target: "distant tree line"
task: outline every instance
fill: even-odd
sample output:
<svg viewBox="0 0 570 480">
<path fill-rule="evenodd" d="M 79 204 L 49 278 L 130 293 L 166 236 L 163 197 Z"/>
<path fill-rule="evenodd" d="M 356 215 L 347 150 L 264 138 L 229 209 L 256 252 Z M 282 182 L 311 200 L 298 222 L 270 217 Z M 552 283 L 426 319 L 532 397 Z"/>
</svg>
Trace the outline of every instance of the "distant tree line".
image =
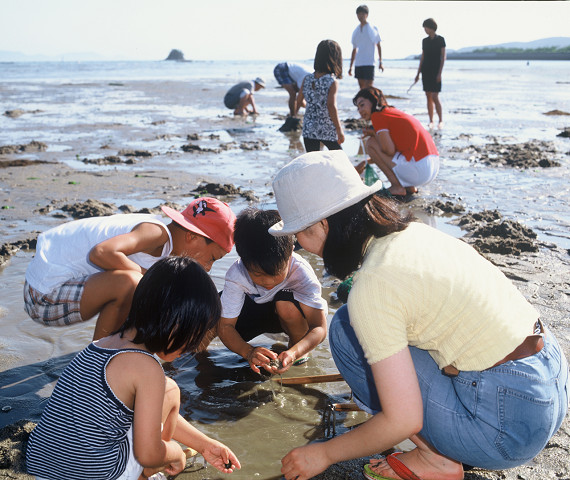
<svg viewBox="0 0 570 480">
<path fill-rule="evenodd" d="M 543 47 L 531 49 L 516 48 L 512 47 L 511 48 L 499 47 L 488 47 L 476 49 L 471 53 L 481 53 L 485 54 L 487 53 L 510 54 L 515 54 L 544 53 L 570 53 L 570 46 L 562 47 Z"/>
</svg>

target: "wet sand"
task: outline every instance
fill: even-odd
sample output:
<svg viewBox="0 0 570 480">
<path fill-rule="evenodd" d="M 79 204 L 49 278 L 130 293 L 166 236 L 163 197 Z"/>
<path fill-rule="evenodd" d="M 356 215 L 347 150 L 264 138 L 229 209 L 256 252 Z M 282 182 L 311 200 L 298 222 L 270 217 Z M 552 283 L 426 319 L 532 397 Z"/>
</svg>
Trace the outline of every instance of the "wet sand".
<svg viewBox="0 0 570 480">
<path fill-rule="evenodd" d="M 270 180 L 284 162 L 302 152 L 298 134 L 263 135 L 283 122 L 284 104 L 273 91 L 274 100 L 266 115 L 272 118 L 261 134 L 252 120 L 220 115 L 209 122 L 203 119 L 191 128 L 174 131 L 169 124 L 150 122 L 138 132 L 126 131 L 124 125 L 105 126 L 117 135 L 110 143 L 98 137 L 80 137 L 71 144 L 79 165 L 61 162 L 62 153 L 25 142 L 14 142 L 11 149 L 0 154 L 1 219 L 0 278 L 3 294 L 1 303 L 0 376 L 0 478 L 31 478 L 22 472 L 22 450 L 32 425 L 24 420 L 36 421 L 57 377 L 81 345 L 89 343 L 92 324 L 53 330 L 36 325 L 22 313 L 21 292 L 24 270 L 31 256 L 37 232 L 80 216 L 153 208 L 165 202 L 181 206 L 203 189 L 204 183 L 229 184 L 240 190 L 210 190 L 228 202 L 236 212 L 251 202 L 272 206 Z M 567 222 L 568 188 L 539 192 L 536 201 L 525 202 L 532 219 L 548 214 L 548 207 L 557 208 L 551 218 L 561 215 L 561 227 L 531 228 L 517 222 L 512 213 L 512 198 L 496 195 L 503 185 L 487 185 L 496 201 L 493 205 L 453 191 L 457 177 L 442 172 L 437 180 L 401 208 L 411 208 L 421 220 L 465 238 L 504 271 L 542 315 L 570 357 L 569 297 L 570 255 L 562 233 Z M 206 378 L 232 382 L 228 390 L 215 390 L 216 397 L 201 399 L 199 391 L 182 400 L 185 414 L 208 433 L 228 443 L 242 459 L 246 458 L 254 467 L 228 478 L 279 478 L 278 459 L 292 447 L 322 438 L 322 412 L 327 398 L 346 399 L 349 393 L 343 385 L 283 390 L 274 395 L 268 382 L 253 378 L 236 360 L 223 357 L 220 349 L 214 348 L 209 358 L 174 363 L 168 373 L 181 376 L 176 380 L 198 385 Z M 465 473 L 465 479 L 557 479 L 569 477 L 570 421 L 567 417 L 562 427 L 533 462 L 518 468 L 495 472 L 473 470 Z M 501 152 L 510 158 L 521 158 L 529 148 L 509 147 L 489 139 L 476 155 L 469 140 L 453 135 L 445 139 L 446 131 L 434 134 L 443 157 L 474 165 L 470 173 L 485 175 Z M 503 169 L 542 169 L 528 174 L 539 182 L 567 176 L 569 170 L 567 153 L 540 145 L 546 159 L 545 165 L 510 165 L 504 161 L 496 171 L 501 180 L 514 174 L 523 187 L 509 194 L 520 199 L 537 192 L 534 187 L 526 190 L 523 176 Z M 335 465 L 316 478 L 321 480 L 360 479 L 366 458 Z M 324 345 L 316 351 L 313 363 L 297 374 L 329 373 L 335 369 Z M 242 411 L 222 416 L 223 405 L 214 403 L 223 392 L 243 399 Z M 337 282 L 323 275 L 322 266 L 316 258 L 309 258 L 323 280 L 326 298 L 331 298 Z M 219 478 L 211 468 L 181 474 L 178 479 Z M 232 262 L 231 254 L 211 272 L 217 285 L 222 286 L 224 269 Z M 364 420 L 361 416 L 339 416 L 339 430 Z M 136 134 L 153 140 L 152 147 L 144 148 L 128 139 Z M 217 130 L 230 131 L 232 138 L 212 138 L 212 122 Z M 156 137 L 174 145 L 156 154 Z M 119 162 L 120 168 L 102 169 L 100 161 Z M 160 156 L 171 159 L 173 168 L 160 167 Z M 102 126 L 81 127 L 82 131 L 95 132 Z M 16 118 L 17 122 L 35 115 L 29 112 Z M 214 170 L 208 165 L 226 155 Z M 288 431 L 288 422 L 304 425 Z M 21 348 L 28 336 L 32 348 Z M 348 143 L 356 144 L 356 133 L 351 134 Z M 290 418 L 293 412 L 300 412 L 300 418 Z M 331 302 L 331 311 L 339 305 Z"/>
</svg>

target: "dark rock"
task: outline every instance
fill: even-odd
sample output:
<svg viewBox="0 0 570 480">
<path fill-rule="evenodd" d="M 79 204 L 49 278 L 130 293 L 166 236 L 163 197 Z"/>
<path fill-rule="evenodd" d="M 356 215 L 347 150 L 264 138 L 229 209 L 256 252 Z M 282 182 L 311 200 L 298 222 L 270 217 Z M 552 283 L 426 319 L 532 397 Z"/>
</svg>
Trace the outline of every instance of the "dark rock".
<svg viewBox="0 0 570 480">
<path fill-rule="evenodd" d="M 133 157 L 152 157 L 152 153 L 145 150 L 137 150 L 123 149 L 118 152 L 119 157 L 120 156 Z"/>
<path fill-rule="evenodd" d="M 35 427 L 35 423 L 27 420 L 21 420 L 13 424 L 3 427 L 0 431 L 0 470 L 5 471 L 0 473 L 0 478 L 23 478 L 18 476 L 12 476 L 15 474 L 26 473 L 25 458 L 25 453 L 29 436 Z M 8 476 L 3 476 L 4 472 Z"/>
<path fill-rule="evenodd" d="M 517 222 L 514 222 L 510 220 L 506 220 L 502 222 L 479 227 L 471 233 L 473 237 L 481 237 L 481 238 L 498 236 L 504 238 L 520 238 L 532 240 L 537 239 L 537 234 L 531 229 Z"/>
<path fill-rule="evenodd" d="M 484 224 L 498 221 L 502 219 L 502 215 L 496 210 L 484 210 L 486 211 L 479 212 L 469 213 L 452 222 L 466 230 L 473 230 L 479 227 Z"/>
<path fill-rule="evenodd" d="M 0 154 L 28 153 L 31 152 L 42 152 L 46 151 L 47 147 L 46 143 L 35 141 L 31 141 L 29 144 L 0 146 Z"/>
<path fill-rule="evenodd" d="M 207 183 L 203 183 L 198 186 L 195 192 L 197 195 L 228 196 L 234 196 L 238 195 L 246 199 L 250 202 L 257 202 L 260 200 L 255 195 L 255 193 L 251 190 L 244 191 L 239 187 L 237 187 L 231 184 Z"/>
<path fill-rule="evenodd" d="M 24 240 L 20 240 L 15 242 L 9 243 L 5 243 L 0 246 L 0 266 L 5 264 L 11 256 L 15 254 L 20 250 L 27 251 L 36 249 L 37 239 L 37 234 L 40 232 L 36 232 L 35 236 Z"/>
<path fill-rule="evenodd" d="M 557 133 L 557 137 L 568 138 L 570 138 L 570 127 L 565 127 L 558 135 Z"/>
<path fill-rule="evenodd" d="M 194 144 L 186 144 L 181 147 L 181 148 L 184 152 L 191 153 L 197 152 L 200 153 L 220 153 L 220 149 L 218 149 L 204 148 Z"/>
<path fill-rule="evenodd" d="M 284 132 L 297 131 L 301 129 L 301 121 L 299 118 L 288 116 L 285 121 L 283 125 L 278 129 L 280 132 Z"/>
<path fill-rule="evenodd" d="M 26 112 L 20 109 L 14 109 L 16 110 L 11 110 L 5 111 L 4 115 L 11 118 L 17 118 L 24 114 Z"/>
<path fill-rule="evenodd" d="M 258 140 L 260 141 L 245 141 L 240 143 L 239 148 L 243 150 L 253 151 L 254 150 L 260 150 L 268 147 L 268 143 Z"/>
<path fill-rule="evenodd" d="M 46 161 L 37 160 L 17 159 L 19 160 L 4 161 L 0 161 L 0 168 L 16 167 L 20 167 L 40 164 L 44 164 L 51 163 Z"/>
<path fill-rule="evenodd" d="M 441 202 L 441 200 L 437 200 L 427 205 L 424 208 L 428 213 L 437 215 L 448 214 L 460 214 L 464 212 L 465 208 L 463 205 L 454 203 L 450 201 Z"/>
<path fill-rule="evenodd" d="M 471 145 L 467 147 L 452 147 L 450 151 L 472 154 L 469 161 L 478 161 L 490 166 L 503 166 L 523 169 L 540 167 L 544 168 L 561 166 L 560 162 L 554 158 L 558 153 L 553 143 L 544 141 L 533 140 L 519 144 L 513 144 L 505 143 L 505 139 L 493 139 L 493 143 L 482 146 Z"/>
<path fill-rule="evenodd" d="M 133 206 L 126 204 L 118 207 L 119 210 L 124 213 L 127 214 L 133 213 L 135 210 L 135 208 Z"/>
<path fill-rule="evenodd" d="M 77 219 L 93 217 L 114 215 L 116 209 L 115 205 L 106 203 L 91 199 L 89 199 L 82 203 L 78 203 L 69 205 L 65 205 L 60 209 L 71 214 L 73 218 Z"/>
<path fill-rule="evenodd" d="M 350 118 L 343 121 L 346 130 L 361 130 L 367 127 L 368 126 L 366 121 L 362 119 L 358 119 Z"/>
<path fill-rule="evenodd" d="M 136 162 L 132 159 L 123 160 L 118 156 L 111 155 L 113 156 L 107 156 L 103 158 L 93 159 L 89 159 L 85 158 L 81 161 L 86 164 L 104 165 L 125 164 L 133 164 Z"/>
<path fill-rule="evenodd" d="M 182 51 L 176 49 L 172 49 L 169 54 L 167 58 L 164 60 L 171 61 L 185 61 L 184 55 Z"/>
<path fill-rule="evenodd" d="M 469 232 L 463 239 L 465 241 L 470 244 L 481 253 L 495 253 L 509 255 L 519 255 L 523 252 L 538 252 L 537 234 L 531 229 L 517 222 L 509 220 L 504 220 L 501 214 L 496 210 L 486 210 L 481 212 L 469 213 L 450 223 L 458 225 Z"/>
<path fill-rule="evenodd" d="M 200 185 L 199 190 L 205 194 L 212 195 L 238 195 L 241 193 L 241 189 L 238 187 L 236 187 L 232 184 L 207 183 Z"/>
<path fill-rule="evenodd" d="M 554 110 L 553 110 L 543 113 L 544 115 L 553 116 L 566 116 L 570 115 L 570 113 L 556 109 Z"/>
<path fill-rule="evenodd" d="M 42 112 L 39 110 L 27 111 L 19 109 L 15 109 L 13 110 L 8 110 L 4 112 L 4 115 L 10 118 L 17 118 L 24 114 L 31 113 L 33 114 Z"/>
</svg>

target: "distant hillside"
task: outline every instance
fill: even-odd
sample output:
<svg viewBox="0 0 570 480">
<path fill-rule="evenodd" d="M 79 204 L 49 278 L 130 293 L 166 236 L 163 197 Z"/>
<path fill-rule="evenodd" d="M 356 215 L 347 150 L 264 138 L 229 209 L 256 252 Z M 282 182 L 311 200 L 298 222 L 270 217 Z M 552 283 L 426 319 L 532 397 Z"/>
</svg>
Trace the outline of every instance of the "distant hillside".
<svg viewBox="0 0 570 480">
<path fill-rule="evenodd" d="M 570 37 L 552 37 L 528 42 L 513 42 L 494 45 L 469 47 L 464 48 L 457 50 L 448 50 L 447 54 L 447 58 L 451 60 L 455 59 L 486 60 L 510 60 L 514 59 L 519 60 L 570 60 Z"/>
</svg>

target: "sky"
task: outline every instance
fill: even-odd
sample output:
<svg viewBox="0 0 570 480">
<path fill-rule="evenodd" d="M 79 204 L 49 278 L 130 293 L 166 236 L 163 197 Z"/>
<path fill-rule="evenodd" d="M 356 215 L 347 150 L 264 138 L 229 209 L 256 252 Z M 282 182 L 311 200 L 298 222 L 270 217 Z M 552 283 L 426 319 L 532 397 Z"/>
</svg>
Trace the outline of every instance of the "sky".
<svg viewBox="0 0 570 480">
<path fill-rule="evenodd" d="M 64 58 L 67 53 L 95 53 L 104 59 L 161 60 L 174 48 L 182 51 L 186 59 L 199 60 L 277 60 L 282 61 L 312 59 L 318 42 L 329 37 L 340 44 L 345 58 L 350 58 L 352 32 L 357 24 L 355 12 L 357 6 L 365 2 L 370 8 L 369 22 L 379 27 L 384 58 L 401 58 L 421 53 L 421 39 L 426 36 L 421 26 L 424 19 L 432 16 L 438 24 L 438 33 L 445 37 L 448 49 L 456 50 L 464 47 L 496 44 L 515 41 L 529 41 L 549 37 L 570 36 L 570 1 L 441 1 L 259 0 L 0 0 L 0 51 L 18 52 L 27 55 L 45 55 Z"/>
</svg>

